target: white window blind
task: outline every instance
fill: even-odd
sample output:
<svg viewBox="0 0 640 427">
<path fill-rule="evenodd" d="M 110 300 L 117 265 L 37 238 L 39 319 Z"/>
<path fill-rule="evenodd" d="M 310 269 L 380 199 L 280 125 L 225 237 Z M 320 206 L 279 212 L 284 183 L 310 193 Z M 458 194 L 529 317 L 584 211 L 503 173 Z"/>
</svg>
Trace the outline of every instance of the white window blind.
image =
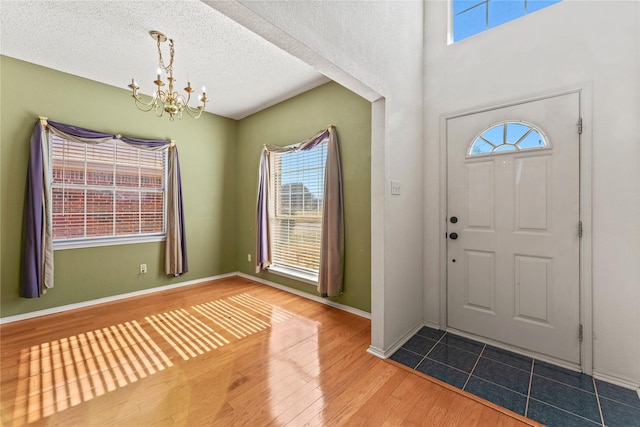
<svg viewBox="0 0 640 427">
<path fill-rule="evenodd" d="M 273 265 L 316 274 L 319 270 L 325 166 L 328 143 L 324 142 L 310 150 L 284 153 L 271 153 L 270 171 L 271 175 L 270 202 L 271 241 Z"/>
<path fill-rule="evenodd" d="M 167 150 L 156 151 L 142 150 L 117 140 L 108 143 L 90 144 L 74 142 L 52 135 L 51 140 L 53 231 L 54 242 L 80 241 L 84 240 L 161 235 L 165 234 L 166 157 Z"/>
</svg>

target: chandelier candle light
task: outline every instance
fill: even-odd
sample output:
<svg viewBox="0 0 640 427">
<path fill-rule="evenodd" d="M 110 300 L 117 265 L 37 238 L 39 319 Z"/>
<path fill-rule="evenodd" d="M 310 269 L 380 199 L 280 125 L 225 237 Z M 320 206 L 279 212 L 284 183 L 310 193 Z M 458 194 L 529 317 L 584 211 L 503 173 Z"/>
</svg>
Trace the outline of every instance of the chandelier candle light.
<svg viewBox="0 0 640 427">
<path fill-rule="evenodd" d="M 149 33 L 153 39 L 157 41 L 157 45 L 159 58 L 159 67 L 157 73 L 157 79 L 153 82 L 157 87 L 150 102 L 146 103 L 142 101 L 138 92 L 139 88 L 133 78 L 129 87 L 132 91 L 132 95 L 135 101 L 137 108 L 146 112 L 154 110 L 158 117 L 162 116 L 166 111 L 169 115 L 172 121 L 175 115 L 180 119 L 184 110 L 193 118 L 198 118 L 204 109 L 207 101 L 205 87 L 202 88 L 202 94 L 199 98 L 201 104 L 196 107 L 189 106 L 191 94 L 194 91 L 189 81 L 184 89 L 187 94 L 186 97 L 174 90 L 173 64 L 174 60 L 174 43 L 172 39 L 168 39 L 170 48 L 170 61 L 168 65 L 164 64 L 161 48 L 161 43 L 167 41 L 167 37 L 161 32 L 152 30 Z M 161 79 L 161 72 L 163 69 L 166 73 L 168 82 L 168 91 L 161 88 L 166 85 Z"/>
</svg>

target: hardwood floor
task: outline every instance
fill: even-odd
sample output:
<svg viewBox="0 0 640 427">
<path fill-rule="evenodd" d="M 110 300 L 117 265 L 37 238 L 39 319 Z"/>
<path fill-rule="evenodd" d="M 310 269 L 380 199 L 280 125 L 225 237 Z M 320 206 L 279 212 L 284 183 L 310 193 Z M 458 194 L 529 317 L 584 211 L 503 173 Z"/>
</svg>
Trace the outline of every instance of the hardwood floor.
<svg viewBox="0 0 640 427">
<path fill-rule="evenodd" d="M 448 426 L 516 426 L 539 425 L 487 402 L 391 362 L 379 359 L 367 353 L 371 334 L 369 320 L 242 278 L 232 278 L 172 290 L 0 326 L 1 342 L 1 425 L 120 426 L 234 426 L 239 425 L 262 426 L 399 426 L 403 425 Z"/>
</svg>

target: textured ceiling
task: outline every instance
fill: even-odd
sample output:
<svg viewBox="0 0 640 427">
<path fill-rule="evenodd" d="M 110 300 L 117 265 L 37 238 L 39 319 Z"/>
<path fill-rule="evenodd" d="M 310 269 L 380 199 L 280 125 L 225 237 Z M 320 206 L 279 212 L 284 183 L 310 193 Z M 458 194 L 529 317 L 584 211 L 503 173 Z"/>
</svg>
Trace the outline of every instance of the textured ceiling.
<svg viewBox="0 0 640 427">
<path fill-rule="evenodd" d="M 201 1 L 195 0 L 166 1 L 15 1 L 2 0 L 0 4 L 1 29 L 0 48 L 1 54 L 128 90 L 127 86 L 134 77 L 142 93 L 151 93 L 158 63 L 156 42 L 147 34 L 151 30 L 159 30 L 175 41 L 174 75 L 178 89 L 184 87 L 188 79 L 197 91 L 206 85 L 209 101 L 206 111 L 231 118 L 239 119 L 327 82 L 327 78 L 303 62 L 251 32 Z M 164 43 L 163 55 L 168 56 L 168 43 Z"/>
</svg>

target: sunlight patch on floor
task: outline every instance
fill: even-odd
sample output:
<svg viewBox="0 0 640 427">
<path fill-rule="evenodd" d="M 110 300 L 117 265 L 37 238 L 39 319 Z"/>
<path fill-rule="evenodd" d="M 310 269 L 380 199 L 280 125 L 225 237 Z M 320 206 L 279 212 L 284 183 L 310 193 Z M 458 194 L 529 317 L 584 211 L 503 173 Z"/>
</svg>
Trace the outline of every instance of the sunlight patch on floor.
<svg viewBox="0 0 640 427">
<path fill-rule="evenodd" d="M 241 306 L 253 311 L 258 314 L 265 316 L 273 323 L 278 323 L 289 319 L 293 317 L 290 313 L 284 310 L 251 296 L 247 294 L 240 294 L 229 298 L 229 299 Z"/>
<path fill-rule="evenodd" d="M 99 396 L 173 365 L 168 358 L 136 321 L 132 321 L 37 345 L 22 350 L 20 355 L 14 417 L 14 421 L 25 420 L 30 423 Z"/>
<path fill-rule="evenodd" d="M 232 343 L 234 339 L 238 340 L 271 327 L 275 323 L 279 323 L 292 318 L 293 314 L 245 293 L 190 307 L 194 312 L 182 309 L 147 316 L 142 324 L 134 320 L 22 349 L 19 356 L 18 375 L 13 420 L 16 425 L 34 422 L 108 393 L 173 366 L 171 360 L 145 329 L 150 327 L 185 361 Z"/>
</svg>

